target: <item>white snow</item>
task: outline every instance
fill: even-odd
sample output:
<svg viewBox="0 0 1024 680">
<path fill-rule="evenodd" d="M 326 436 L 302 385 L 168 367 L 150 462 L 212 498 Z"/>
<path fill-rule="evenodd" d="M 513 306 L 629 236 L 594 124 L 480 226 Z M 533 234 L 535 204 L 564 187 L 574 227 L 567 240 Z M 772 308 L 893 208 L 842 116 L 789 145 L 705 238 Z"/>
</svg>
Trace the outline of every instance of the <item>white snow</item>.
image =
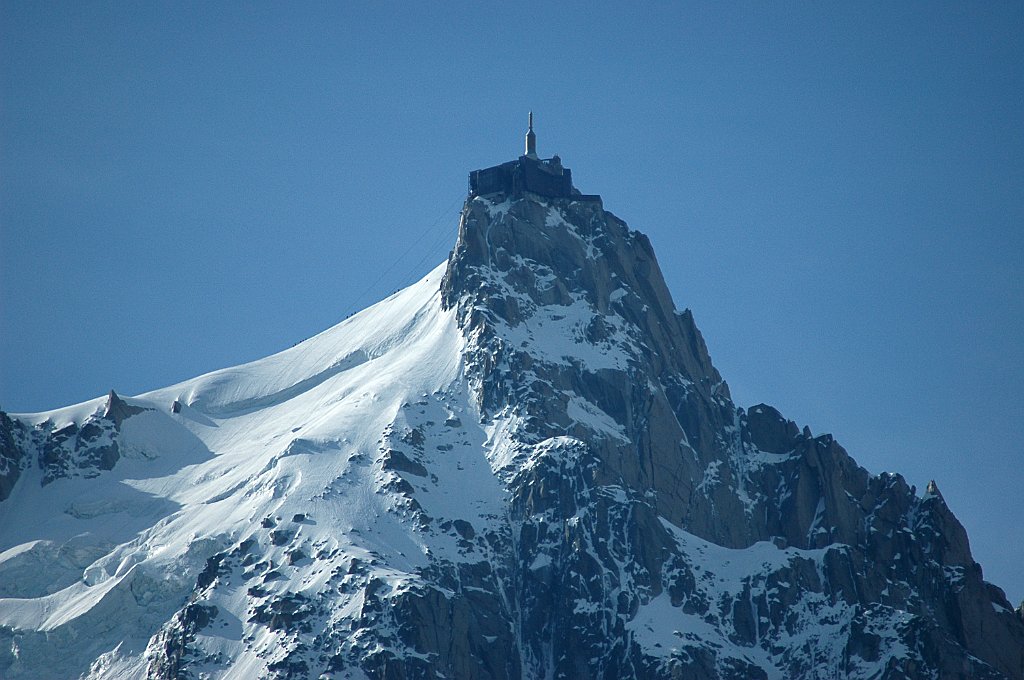
<svg viewBox="0 0 1024 680">
<path fill-rule="evenodd" d="M 209 557 L 249 539 L 257 542 L 260 562 L 236 564 L 209 598 L 219 613 L 216 623 L 200 631 L 198 643 L 210 656 L 200 671 L 210 677 L 261 677 L 285 652 L 274 632 L 247 621 L 254 578 L 267 595 L 332 595 L 331 621 L 362 616 L 369 607 L 360 589 L 339 590 L 356 561 L 380 586 L 374 596 L 385 602 L 422 584 L 418 571 L 432 559 L 457 561 L 476 549 L 465 537 L 489 528 L 496 536 L 508 521 L 506 480 L 546 460 L 575 465 L 586 445 L 570 433 L 629 441 L 624 428 L 598 406 L 569 391 L 556 391 L 572 421 L 564 434 L 527 446 L 516 441 L 524 422 L 513 412 L 482 415 L 463 373 L 466 343 L 453 309 L 442 309 L 439 289 L 444 262 L 418 282 L 287 351 L 127 399 L 146 410 L 125 420 L 118 441 L 122 455 L 113 470 L 89 479 L 59 479 L 43 487 L 40 469 L 29 467 L 0 509 L 0 625 L 17 631 L 19 648 L 11 680 L 46 667 L 57 677 L 146 677 L 148 643 L 158 628 L 186 604 Z M 729 638 L 735 624 L 727 611 L 700 616 L 686 612 L 663 591 L 653 597 L 639 588 L 640 607 L 626 626 L 633 641 L 654 656 L 668 658 L 698 645 L 712 645 L 725 657 L 747 661 L 779 679 L 786 662 L 780 655 L 809 648 L 837 660 L 854 610 L 820 593 L 806 592 L 792 609 L 788 632 L 767 642 L 758 632 L 769 611 L 758 611 L 755 599 L 771 602 L 790 583 L 768 578 L 800 561 L 811 561 L 820 580 L 824 558 L 837 544 L 817 550 L 781 549 L 765 541 L 743 549 L 725 549 L 664 522 L 697 583 L 696 590 L 712 604 L 748 598 L 758 639 L 748 646 Z M 492 270 L 481 273 L 503 295 L 514 297 L 524 316 L 515 324 L 492 320 L 503 342 L 539 362 L 591 371 L 629 369 L 638 351 L 628 323 L 615 313 L 602 314 L 603 341 L 589 342 L 586 334 L 598 311 L 579 294 L 565 304 L 539 305 Z M 726 480 L 750 514 L 755 504 L 744 487 L 747 470 L 784 463 L 793 456 L 745 450 L 737 423 L 725 429 L 732 458 L 707 465 L 696 492 L 710 494 Z M 105 406 L 104 397 L 49 412 L 16 416 L 26 423 L 80 424 Z M 878 612 L 873 621 L 886 655 L 906 654 L 896 631 L 904 613 Z M 553 208 L 545 218 L 550 229 L 568 229 L 596 258 L 600 251 Z M 550 271 L 519 258 L 516 265 L 534 270 L 538 291 L 555 284 Z M 479 199 L 494 219 L 504 219 L 511 206 Z M 629 501 L 624 488 L 608 485 L 599 492 L 623 505 Z M 527 567 L 541 573 L 555 565 L 543 551 Z M 580 599 L 575 613 L 593 615 L 596 602 Z M 822 501 L 809 531 L 824 532 Z M 618 583 L 627 583 L 630 566 L 620 559 Z M 582 526 L 579 514 L 564 521 L 567 533 Z M 613 303 L 632 293 L 620 287 L 609 295 Z M 234 663 L 226 673 L 216 661 L 218 655 Z"/>
<path fill-rule="evenodd" d="M 320 589 L 331 571 L 308 560 L 289 566 L 286 551 L 297 546 L 337 546 L 339 560 L 355 556 L 389 567 L 378 574 L 396 589 L 413 580 L 428 551 L 456 553 L 455 539 L 413 532 L 400 511 L 401 496 L 383 492 L 389 481 L 403 477 L 418 486 L 417 499 L 432 518 L 463 517 L 479 528 L 503 513 L 502 488 L 485 453 L 488 436 L 470 397 L 459 387 L 463 345 L 452 311 L 441 310 L 439 289 L 444 263 L 415 284 L 307 341 L 271 357 L 206 375 L 129 399 L 130 404 L 153 409 L 125 420 L 120 439 L 124 455 L 112 471 L 91 479 L 60 479 L 42 488 L 38 469 L 29 468 L 7 502 L 0 504 L 0 572 L 19 576 L 0 590 L 0 622 L 30 636 L 22 649 L 24 668 L 51 667 L 56 675 L 76 676 L 103 652 L 96 669 L 118 669 L 119 677 L 134 677 L 145 671 L 137 656 L 158 625 L 180 607 L 210 555 L 250 536 L 266 541 L 265 517 L 286 528 L 294 513 L 306 513 L 312 520 L 296 525 L 290 544 L 264 547 L 283 577 L 264 586 L 275 593 Z M 426 430 L 422 455 L 429 458 L 432 478 L 425 479 L 380 468 L 389 425 Z M 54 411 L 18 417 L 27 422 L 79 423 L 103 407 L 103 398 Z M 89 637 L 90 645 L 70 645 L 62 659 L 45 659 L 48 647 L 32 631 L 70 638 Z M 265 660 L 246 657 L 240 640 L 225 637 L 213 645 L 259 676 Z M 75 549 L 78 559 L 56 560 L 42 571 L 29 567 L 61 552 Z M 184 405 L 179 414 L 170 413 L 175 399 Z M 461 425 L 442 425 L 453 415 Z"/>
</svg>

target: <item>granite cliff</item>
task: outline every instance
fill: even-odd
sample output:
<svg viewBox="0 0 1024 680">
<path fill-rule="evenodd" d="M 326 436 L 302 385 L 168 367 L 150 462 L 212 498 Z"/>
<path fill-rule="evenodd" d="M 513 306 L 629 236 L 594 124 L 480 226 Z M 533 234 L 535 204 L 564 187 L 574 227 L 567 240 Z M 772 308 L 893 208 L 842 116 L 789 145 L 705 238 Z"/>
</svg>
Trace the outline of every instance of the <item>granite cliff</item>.
<svg viewBox="0 0 1024 680">
<path fill-rule="evenodd" d="M 418 283 L 282 354 L 128 399 L 116 396 L 48 413 L 0 419 L 0 677 L 61 677 L 278 678 L 1024 678 L 1024 621 L 971 556 L 967 535 L 933 483 L 920 493 L 897 474 L 869 475 L 830 435 L 813 436 L 769 406 L 736 407 L 689 312 L 676 310 L 648 239 L 591 200 L 499 193 L 467 199 L 450 259 Z"/>
</svg>

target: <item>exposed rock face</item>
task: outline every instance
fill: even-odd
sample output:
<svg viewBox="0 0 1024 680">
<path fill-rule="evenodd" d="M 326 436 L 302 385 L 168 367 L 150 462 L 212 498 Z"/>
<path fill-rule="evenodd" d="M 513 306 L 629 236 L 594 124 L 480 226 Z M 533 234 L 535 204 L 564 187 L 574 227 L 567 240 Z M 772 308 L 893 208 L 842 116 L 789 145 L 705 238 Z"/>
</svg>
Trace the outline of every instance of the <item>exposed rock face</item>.
<svg viewBox="0 0 1024 680">
<path fill-rule="evenodd" d="M 871 476 L 829 435 L 814 437 L 767 405 L 737 409 L 688 311 L 676 311 L 648 239 L 592 201 L 527 196 L 512 201 L 495 195 L 468 200 L 435 307 L 425 304 L 393 323 L 399 330 L 353 347 L 315 339 L 265 372 L 256 363 L 241 372 L 211 374 L 161 397 L 177 423 L 219 453 L 170 495 L 184 508 L 97 561 L 110 568 L 88 569 L 90 589 L 132 574 L 159 574 L 158 553 L 180 538 L 188 553 L 165 566 L 162 603 L 174 603 L 174 616 L 109 632 L 110 640 L 138 637 L 148 643 L 81 651 L 89 677 L 200 678 L 247 672 L 254 677 L 331 678 L 1024 678 L 1024 621 L 971 557 L 967 536 L 933 483 L 921 497 L 898 475 Z M 118 460 L 117 431 L 139 409 L 111 394 L 104 409 L 77 426 L 37 428 L 23 446 L 18 421 L 0 419 L 0 493 L 36 453 L 45 480 L 107 469 Z M 411 366 L 430 364 L 436 380 L 390 374 L 388 349 L 406 341 Z M 32 677 L 31 647 L 20 656 L 0 651 L 0 675 Z M 0 599 L 0 642 L 30 638 Z M 391 384 L 410 381 L 392 404 L 368 384 L 384 373 Z M 315 349 L 324 360 L 305 373 L 291 367 Z M 289 376 L 288 380 L 250 389 L 248 375 Z M 375 314 L 414 304 L 397 297 Z M 258 462 L 247 477 L 234 472 L 251 459 Z M 155 494 L 169 485 L 162 476 L 148 487 Z"/>
<path fill-rule="evenodd" d="M 81 424 L 72 422 L 56 427 L 52 422 L 44 421 L 30 431 L 25 425 L 0 412 L 0 501 L 7 497 L 21 470 L 28 461 L 27 451 L 37 451 L 39 469 L 43 471 L 41 482 L 44 486 L 59 478 L 80 477 L 95 477 L 103 471 L 111 470 L 120 457 L 117 435 L 125 419 L 146 409 L 130 405 L 111 390 L 103 409 L 87 417 Z"/>
<path fill-rule="evenodd" d="M 932 486 L 921 500 L 899 475 L 871 477 L 828 435 L 812 438 L 765 404 L 745 412 L 734 407 L 688 311 L 676 313 L 647 239 L 595 204 L 527 200 L 495 205 L 479 200 L 469 204 L 445 282 L 445 303 L 458 307 L 464 330 L 474 340 L 467 353 L 481 407 L 486 413 L 517 412 L 527 425 L 517 434 L 525 448 L 544 449 L 555 441 L 571 441 L 572 464 L 547 462 L 545 452 L 530 469 L 541 477 L 516 475 L 510 485 L 514 517 L 525 534 L 544 538 L 518 542 L 519 564 L 546 563 L 543 587 L 527 577 L 514 599 L 524 605 L 537 671 L 567 678 L 618 674 L 693 677 L 758 677 L 756 656 L 763 653 L 787 676 L 813 676 L 825 667 L 847 677 L 882 669 L 884 677 L 917 677 L 938 670 L 940 677 L 1020 677 L 1024 671 L 1024 634 L 1001 590 L 983 582 L 980 567 L 972 560 L 965 532 Z M 573 342 L 618 348 L 623 360 L 615 366 L 593 366 L 538 353 L 530 343 L 510 344 L 515 329 L 537 329 L 558 313 L 576 317 Z M 659 599 L 715 629 L 720 639 L 684 635 L 671 655 L 629 644 L 629 630 Z M 718 546 L 770 558 L 725 590 L 701 571 L 700 550 L 681 541 L 678 528 Z M 572 416 L 570 404 L 579 399 L 600 416 L 587 422 Z M 804 634 L 808 646 L 801 650 L 793 642 Z M 551 612 L 577 612 L 562 620 Z"/>
<path fill-rule="evenodd" d="M 18 444 L 25 438 L 25 426 L 18 421 L 13 420 L 0 410 L 0 501 L 5 500 L 9 495 L 23 468 L 24 459 L 23 446 Z"/>
</svg>

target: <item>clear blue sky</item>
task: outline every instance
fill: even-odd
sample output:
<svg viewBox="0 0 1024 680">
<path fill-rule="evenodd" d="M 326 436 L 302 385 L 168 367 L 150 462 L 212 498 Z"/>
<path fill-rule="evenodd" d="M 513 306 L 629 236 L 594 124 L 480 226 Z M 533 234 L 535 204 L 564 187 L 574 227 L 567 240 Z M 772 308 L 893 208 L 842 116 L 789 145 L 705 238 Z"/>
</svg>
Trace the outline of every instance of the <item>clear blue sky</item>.
<svg viewBox="0 0 1024 680">
<path fill-rule="evenodd" d="M 132 395 L 283 349 L 407 283 L 443 259 L 453 242 L 468 171 L 519 155 L 527 110 L 534 109 L 541 154 L 560 153 L 583 191 L 603 194 L 606 207 L 651 237 L 678 306 L 691 308 L 739 405 L 768 402 L 816 433 L 831 432 L 871 471 L 899 471 L 920 488 L 932 477 L 969 530 L 976 557 L 1016 604 L 1024 595 L 1024 472 L 1024 34 L 1024 4 L 1012 3 L 594 3 L 42 3 L 4 1 L 0 8 L 0 406 L 9 411 L 44 410 L 92 398 L 112 389 Z"/>
</svg>

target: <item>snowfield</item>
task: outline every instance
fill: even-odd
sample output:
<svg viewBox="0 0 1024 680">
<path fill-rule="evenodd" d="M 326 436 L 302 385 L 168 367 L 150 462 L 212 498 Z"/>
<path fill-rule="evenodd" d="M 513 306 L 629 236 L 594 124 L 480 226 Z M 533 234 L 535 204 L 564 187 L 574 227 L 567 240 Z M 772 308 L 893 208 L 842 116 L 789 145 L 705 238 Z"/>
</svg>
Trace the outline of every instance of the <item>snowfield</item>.
<svg viewBox="0 0 1024 680">
<path fill-rule="evenodd" d="M 0 505 L 0 625 L 36 633 L 19 652 L 20 665 L 72 677 L 101 653 L 128 659 L 141 653 L 156 629 L 182 605 L 211 553 L 247 539 L 267 518 L 286 527 L 297 513 L 310 518 L 293 525 L 305 545 L 336 548 L 348 555 L 365 555 L 409 571 L 422 564 L 431 546 L 411 536 L 388 495 L 379 492 L 393 475 L 378 466 L 381 436 L 396 423 L 455 418 L 464 423 L 435 445 L 432 468 L 439 482 L 431 487 L 428 508 L 439 516 L 500 515 L 503 494 L 484 457 L 466 455 L 467 448 L 477 452 L 487 437 L 472 406 L 458 390 L 462 343 L 452 312 L 439 309 L 439 282 L 445 266 L 441 264 L 421 281 L 299 345 L 262 360 L 218 371 L 127 400 L 150 410 L 125 422 L 121 446 L 132 451 L 111 472 L 91 479 L 60 479 L 42 488 L 38 469 L 30 468 L 9 499 Z M 28 423 L 78 424 L 104 407 L 104 398 L 49 412 L 16 416 Z M 318 587 L 323 582 L 300 568 L 284 569 L 268 588 L 290 593 Z M 88 644 L 71 644 L 60 660 L 48 655 L 54 636 L 71 641 L 85 638 Z M 287 561 L 284 547 L 268 556 L 274 564 Z M 390 575 L 397 588 L 409 576 L 398 570 Z M 232 677 L 252 677 L 243 666 Z M 145 666 L 135 663 L 133 672 L 142 676 Z M 232 640 L 219 643 L 229 655 Z M 98 666 L 112 672 L 109 658 Z"/>
</svg>

